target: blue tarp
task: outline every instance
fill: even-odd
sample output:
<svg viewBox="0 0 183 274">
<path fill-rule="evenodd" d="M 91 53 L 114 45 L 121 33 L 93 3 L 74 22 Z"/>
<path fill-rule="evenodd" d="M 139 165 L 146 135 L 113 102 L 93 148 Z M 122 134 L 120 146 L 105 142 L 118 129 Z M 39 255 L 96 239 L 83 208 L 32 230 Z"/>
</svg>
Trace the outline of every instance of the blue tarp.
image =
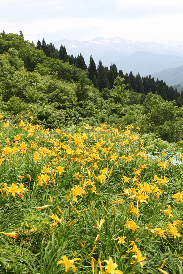
<svg viewBox="0 0 183 274">
<path fill-rule="evenodd" d="M 171 163 L 173 165 L 182 165 L 183 163 L 183 161 L 180 160 L 181 156 L 182 158 L 183 156 L 178 152 L 174 153 L 167 153 L 167 154 L 164 158 L 165 161 L 171 160 L 169 159 L 172 158 Z M 159 157 L 160 156 L 156 156 L 151 154 L 147 154 L 147 156 L 153 159 L 158 159 Z"/>
</svg>

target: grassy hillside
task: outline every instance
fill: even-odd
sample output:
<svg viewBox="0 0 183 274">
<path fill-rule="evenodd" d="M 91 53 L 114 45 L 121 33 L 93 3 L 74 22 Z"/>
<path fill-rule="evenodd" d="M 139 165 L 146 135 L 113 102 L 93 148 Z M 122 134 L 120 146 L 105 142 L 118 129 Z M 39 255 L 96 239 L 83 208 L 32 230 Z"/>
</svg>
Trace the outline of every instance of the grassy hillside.
<svg viewBox="0 0 183 274">
<path fill-rule="evenodd" d="M 86 124 L 83 128 L 74 126 L 66 129 L 49 130 L 22 120 L 16 125 L 6 122 L 6 117 L 1 116 L 0 129 L 1 148 L 0 163 L 0 267 L 1 273 L 72 273 L 76 266 L 76 273 L 136 273 L 159 273 L 163 271 L 176 274 L 181 273 L 183 253 L 182 242 L 183 238 L 182 199 L 182 154 L 178 153 L 175 146 L 159 140 L 154 140 L 148 136 L 140 136 L 140 127 L 127 126 L 124 130 L 103 124 L 99 127 L 92 127 Z"/>
<path fill-rule="evenodd" d="M 112 88 L 105 88 L 99 91 L 88 77 L 88 72 L 61 60 L 49 57 L 18 35 L 2 33 L 0 41 L 0 156 L 0 273 L 28 273 L 32 274 L 59 273 L 139 273 L 166 273 L 181 274 L 183 253 L 182 183 L 183 175 L 182 169 L 183 157 L 182 137 L 183 131 L 183 108 L 174 101 L 167 101 L 155 93 L 142 94 L 129 90 L 121 77 L 117 77 Z"/>
</svg>

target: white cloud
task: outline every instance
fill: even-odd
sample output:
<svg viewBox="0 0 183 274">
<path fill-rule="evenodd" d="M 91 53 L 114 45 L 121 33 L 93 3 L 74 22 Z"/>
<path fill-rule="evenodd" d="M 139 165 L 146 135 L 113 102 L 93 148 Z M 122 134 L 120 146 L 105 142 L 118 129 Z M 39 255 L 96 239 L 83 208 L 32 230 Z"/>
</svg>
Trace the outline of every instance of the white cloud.
<svg viewBox="0 0 183 274">
<path fill-rule="evenodd" d="M 166 15 L 162 16 L 163 15 L 152 16 L 140 18 L 123 18 L 114 20 L 106 23 L 106 27 L 103 27 L 103 32 L 107 36 L 113 34 L 113 37 L 118 36 L 128 40 L 151 41 L 165 43 L 169 41 L 174 41 L 181 38 L 182 36 L 183 23 L 182 14 L 175 15 L 174 14 L 170 15 Z"/>
<path fill-rule="evenodd" d="M 10 32 L 15 33 L 19 33 L 20 30 L 22 30 L 26 39 L 31 39 L 27 37 L 32 37 L 31 40 L 38 40 L 38 38 L 39 34 L 54 33 L 58 32 L 69 33 L 78 33 L 78 37 L 79 37 L 79 33 L 80 31 L 82 37 L 82 31 L 89 30 L 96 27 L 100 28 L 103 24 L 103 20 L 102 18 L 90 17 L 79 18 L 65 17 L 60 17 L 54 18 L 55 17 L 51 18 L 37 20 L 33 20 L 28 22 L 25 22 L 22 26 L 22 22 L 16 22 L 12 25 L 10 22 L 2 23 L 0 19 L 0 25 L 2 26 L 6 33 Z"/>
<path fill-rule="evenodd" d="M 102 23 L 102 19 L 93 17 L 79 18 L 65 17 L 61 17 L 59 18 L 50 18 L 41 20 L 37 20 L 27 24 L 27 28 L 31 33 L 32 29 L 34 29 L 34 33 L 50 32 L 67 31 L 73 31 L 80 30 L 84 28 L 89 28 L 95 26 L 100 26 Z"/>
<path fill-rule="evenodd" d="M 73 35 L 74 39 L 83 40 L 91 39 L 100 36 L 106 38 L 116 37 L 117 36 L 128 40 L 151 41 L 166 43 L 170 41 L 175 41 L 181 38 L 182 36 L 183 23 L 182 14 L 175 15 L 173 14 L 171 15 L 159 15 L 140 18 L 102 18 L 95 17 L 75 18 L 70 17 L 50 18 L 41 20 L 36 20 L 25 23 L 22 27 L 22 23 L 17 22 L 13 24 L 13 26 L 9 23 L 1 24 L 6 32 L 18 33 L 20 29 L 22 30 L 26 39 L 30 39 L 29 37 L 36 37 L 33 39 L 30 40 L 37 40 L 40 35 L 55 33 L 60 33 L 60 35 L 65 35 L 61 37 L 67 39 Z M 59 40 L 58 36 L 54 41 Z M 40 38 L 39 39 L 43 38 L 44 36 Z"/>
<path fill-rule="evenodd" d="M 29 11 L 33 13 L 38 10 L 40 10 L 40 16 L 44 16 L 44 14 L 42 14 L 46 8 L 49 11 L 56 8 L 56 9 L 60 9 L 62 7 L 66 6 L 64 0 L 46 0 L 48 1 L 40 0 L 0 0 L 1 10 L 12 11 L 16 12 L 21 10 L 23 16 L 25 11 L 25 10 L 29 9 Z"/>
<path fill-rule="evenodd" d="M 102 18 L 98 13 L 88 16 L 86 14 L 86 4 L 88 0 L 26 0 L 0 0 L 0 3 L 4 3 L 3 7 L 0 11 L 0 21 L 1 31 L 17 33 L 22 29 L 25 39 L 36 41 L 46 37 L 52 41 L 60 40 L 60 37 L 67 39 L 87 40 L 100 36 L 106 38 L 115 37 L 117 36 L 129 40 L 152 41 L 159 42 L 176 41 L 181 39 L 183 26 L 183 15 L 180 10 L 183 9 L 182 0 L 137 0 L 113 0 L 119 8 L 126 7 L 122 12 L 117 12 L 115 7 L 113 13 L 109 14 L 104 13 Z M 159 13 L 154 12 L 159 7 L 164 7 L 180 7 L 182 8 L 177 8 L 176 13 Z M 139 14 L 139 8 L 152 7 L 153 12 L 151 12 L 144 16 Z M 82 1 L 86 1 L 83 10 L 79 8 Z M 107 5 L 110 1 L 110 0 L 99 0 Z M 75 6 L 71 9 L 70 3 L 75 1 Z M 10 4 L 8 9 L 5 9 L 10 1 L 15 4 Z M 97 6 L 96 1 L 93 0 L 94 7 Z M 132 13 L 129 12 L 133 9 Z"/>
<path fill-rule="evenodd" d="M 17 3 L 21 3 L 22 2 L 23 4 L 24 0 L 0 0 L 0 4 L 2 5 L 6 4 L 7 5 Z"/>
</svg>

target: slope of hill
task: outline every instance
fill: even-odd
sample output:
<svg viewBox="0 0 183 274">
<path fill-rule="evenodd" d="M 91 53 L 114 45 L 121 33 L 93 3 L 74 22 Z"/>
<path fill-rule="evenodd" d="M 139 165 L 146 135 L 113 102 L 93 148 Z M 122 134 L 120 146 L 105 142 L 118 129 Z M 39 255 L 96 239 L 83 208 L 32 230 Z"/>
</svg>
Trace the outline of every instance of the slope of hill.
<svg viewBox="0 0 183 274">
<path fill-rule="evenodd" d="M 134 53 L 125 58 L 116 60 L 116 64 L 118 68 L 122 68 L 123 71 L 128 73 L 132 70 L 134 74 L 140 73 L 140 75 L 144 76 L 153 74 L 159 71 L 163 70 L 167 68 L 173 68 L 179 65 L 183 65 L 183 57 L 178 56 L 170 55 L 157 54 L 146 51 L 141 51 Z M 159 80 L 164 80 L 164 79 L 160 77 Z"/>
<path fill-rule="evenodd" d="M 176 85 L 178 84 L 183 85 L 183 66 L 180 66 L 178 67 L 166 69 L 152 75 L 155 79 L 157 79 L 155 78 L 161 79 L 167 83 L 167 84 L 171 86 Z"/>
<path fill-rule="evenodd" d="M 68 50 L 72 49 L 76 51 L 75 52 L 79 54 L 81 49 L 87 51 L 91 52 L 93 50 L 110 50 L 119 51 L 127 54 L 131 54 L 140 51 L 148 51 L 154 53 L 162 54 L 167 55 L 178 55 L 183 56 L 183 49 L 182 49 L 178 47 L 172 47 L 168 45 L 159 43 L 151 42 L 144 42 L 136 41 L 136 42 L 128 40 L 123 39 L 118 37 L 107 39 L 105 39 L 101 37 L 97 37 L 97 38 L 90 40 L 86 41 L 68 40 L 64 39 L 57 41 L 54 42 L 55 48 L 59 49 L 61 44 L 67 46 Z"/>
<path fill-rule="evenodd" d="M 124 76 L 122 72 L 118 73 L 117 68 L 112 65 L 109 71 L 101 63 L 99 69 L 95 68 L 93 72 L 94 77 L 89 78 L 91 68 L 82 69 L 74 64 L 71 65 L 59 58 L 58 51 L 55 58 L 46 56 L 46 49 L 51 49 L 50 45 L 44 44 L 44 50 L 36 48 L 34 44 L 24 40 L 23 37 L 13 34 L 6 34 L 3 31 L 0 35 L 0 110 L 3 118 L 4 114 L 16 123 L 23 117 L 27 117 L 28 121 L 33 119 L 35 123 L 41 124 L 50 129 L 66 125 L 77 125 L 81 123 L 86 123 L 92 125 L 96 125 L 101 123 L 121 125 L 125 126 L 131 124 L 135 127 L 138 125 L 143 133 L 151 132 L 164 139 L 173 142 L 179 142 L 182 138 L 183 130 L 182 126 L 183 122 L 183 104 L 182 95 L 172 88 L 170 88 L 162 81 L 156 81 L 149 76 L 144 78 L 139 75 L 135 76 L 131 73 Z M 94 87 L 93 81 L 97 85 Z"/>
</svg>

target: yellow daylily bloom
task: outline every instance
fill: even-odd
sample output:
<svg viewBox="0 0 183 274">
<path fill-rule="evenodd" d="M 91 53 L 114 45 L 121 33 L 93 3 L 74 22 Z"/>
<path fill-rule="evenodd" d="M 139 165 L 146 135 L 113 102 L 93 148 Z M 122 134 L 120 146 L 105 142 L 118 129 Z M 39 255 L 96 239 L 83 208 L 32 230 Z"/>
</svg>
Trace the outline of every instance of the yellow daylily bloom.
<svg viewBox="0 0 183 274">
<path fill-rule="evenodd" d="M 126 236 L 122 236 L 124 237 L 118 237 L 118 242 L 119 244 L 123 243 L 126 244 L 125 240 Z"/>
<path fill-rule="evenodd" d="M 127 210 L 135 216 L 135 214 L 139 215 L 139 209 L 135 207 L 134 208 L 134 203 L 132 202 L 129 207 L 129 210 Z"/>
<path fill-rule="evenodd" d="M 58 166 L 56 172 L 60 173 L 58 174 L 61 175 L 61 173 L 65 172 L 64 169 L 64 167 L 60 166 Z"/>
<path fill-rule="evenodd" d="M 181 200 L 183 204 L 183 191 L 181 192 L 179 192 L 173 195 L 173 196 L 171 197 L 176 198 L 176 199 L 177 204 L 179 200 Z"/>
<path fill-rule="evenodd" d="M 105 266 L 106 273 L 108 273 L 115 274 L 115 273 L 119 274 L 123 274 L 123 272 L 119 270 L 114 270 L 119 266 L 115 263 L 113 263 L 113 261 L 111 257 L 109 257 L 109 260 L 105 260 L 103 261 L 107 263 L 107 266 Z"/>
<path fill-rule="evenodd" d="M 127 224 L 123 226 L 125 226 L 129 229 L 131 229 L 135 231 L 136 230 L 138 230 L 136 229 L 140 227 L 137 225 L 136 224 L 133 220 L 129 221 L 127 219 Z"/>
<path fill-rule="evenodd" d="M 131 178 L 124 176 L 120 179 L 123 179 L 125 183 L 126 181 L 128 183 Z"/>
<path fill-rule="evenodd" d="M 71 260 L 68 259 L 67 256 L 62 256 L 62 260 L 61 260 L 57 263 L 57 267 L 59 264 L 64 264 L 65 268 L 65 269 L 66 274 L 70 267 L 73 269 L 73 273 L 74 272 L 76 271 L 76 267 L 73 265 L 75 261 L 80 260 L 82 259 L 78 258 L 75 258 Z"/>
<path fill-rule="evenodd" d="M 134 262 L 133 260 L 133 264 L 134 264 L 138 262 L 140 263 L 142 269 L 143 267 L 142 260 L 143 262 L 146 258 L 147 257 L 142 257 L 142 255 L 139 249 L 138 251 L 137 249 L 136 254 L 136 255 L 131 256 L 135 258 Z"/>
<path fill-rule="evenodd" d="M 9 186 L 9 192 L 11 192 L 13 197 L 15 198 L 15 193 L 19 193 L 19 189 L 17 185 L 13 183 L 12 184 L 10 188 Z"/>
<path fill-rule="evenodd" d="M 170 213 L 172 213 L 171 207 L 172 206 L 168 205 L 168 209 L 162 210 L 166 215 L 168 215 L 169 218 L 171 216 L 172 217 L 174 216 Z"/>
<path fill-rule="evenodd" d="M 72 176 L 76 179 L 74 180 L 79 180 L 79 176 L 80 178 L 79 172 L 76 173 Z"/>
<path fill-rule="evenodd" d="M 178 232 L 176 227 L 174 227 L 176 226 L 170 223 L 168 223 L 168 229 L 169 227 L 168 232 L 172 234 L 172 237 L 173 235 L 175 239 L 177 237 L 175 236 L 180 237 L 180 234 Z"/>
<path fill-rule="evenodd" d="M 109 174 L 108 173 L 108 168 L 109 167 L 105 168 L 102 170 L 100 170 L 100 174 L 101 173 L 105 175 Z"/>
<path fill-rule="evenodd" d="M 56 215 L 58 214 L 53 214 L 49 217 L 56 221 L 56 225 L 58 223 L 63 223 L 62 219 L 61 219 Z"/>
<path fill-rule="evenodd" d="M 154 231 L 153 232 L 153 234 L 155 230 L 156 235 L 160 236 L 161 237 L 166 238 L 165 233 L 164 235 L 165 232 L 166 231 L 160 228 L 156 228 L 150 232 Z"/>
<path fill-rule="evenodd" d="M 94 246 L 89 255 L 89 256 L 92 255 L 96 248 L 96 246 Z"/>
<path fill-rule="evenodd" d="M 100 221 L 100 224 L 96 219 L 97 227 L 99 229 L 100 231 L 101 227 L 105 221 L 103 217 Z"/>
<path fill-rule="evenodd" d="M 6 235 L 8 237 L 14 238 L 16 240 L 19 234 L 18 232 L 12 232 L 8 233 L 4 232 L 0 232 L 1 233 L 4 235 Z"/>
<path fill-rule="evenodd" d="M 166 169 L 168 165 L 168 162 L 166 161 L 162 162 L 160 161 L 158 165 L 159 166 L 161 167 L 161 171 L 163 169 Z"/>
<path fill-rule="evenodd" d="M 106 175 L 102 174 L 97 177 L 97 179 L 101 182 L 99 183 L 103 183 L 106 179 Z"/>
<path fill-rule="evenodd" d="M 25 125 L 25 124 L 22 119 L 19 123 L 19 127 L 24 127 Z"/>
<path fill-rule="evenodd" d="M 79 186 L 76 186 L 72 188 L 71 191 L 71 196 L 73 197 L 73 201 L 77 201 L 75 202 L 79 201 L 77 200 L 77 196 L 79 196 L 83 197 L 83 194 L 86 194 L 85 190 Z"/>
<path fill-rule="evenodd" d="M 162 177 L 159 179 L 159 183 L 162 185 L 164 185 L 168 183 L 170 181 L 166 179 L 164 175 L 164 180 Z"/>
</svg>

